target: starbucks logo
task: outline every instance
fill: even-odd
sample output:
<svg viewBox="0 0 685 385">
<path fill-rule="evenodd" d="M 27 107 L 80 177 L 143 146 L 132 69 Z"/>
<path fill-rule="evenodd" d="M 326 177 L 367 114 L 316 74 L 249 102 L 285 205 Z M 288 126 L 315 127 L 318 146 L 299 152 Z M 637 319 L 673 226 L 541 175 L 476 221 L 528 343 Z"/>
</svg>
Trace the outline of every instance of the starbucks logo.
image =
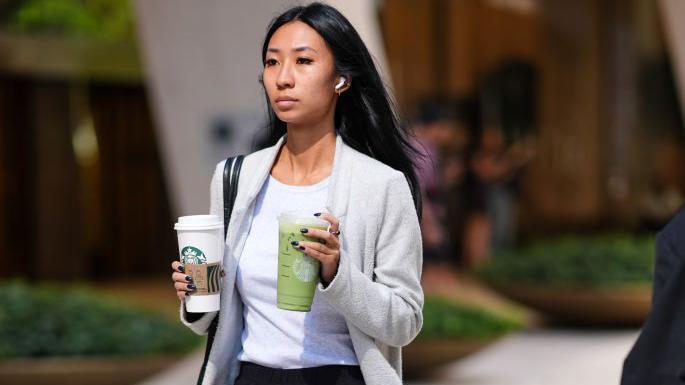
<svg viewBox="0 0 685 385">
<path fill-rule="evenodd" d="M 306 255 L 302 255 L 295 260 L 292 266 L 292 269 L 296 277 L 300 280 L 304 282 L 311 282 L 315 277 L 317 273 L 318 267 L 316 260 Z"/>
<path fill-rule="evenodd" d="M 203 252 L 199 249 L 191 246 L 187 246 L 183 248 L 181 253 L 182 257 L 182 263 L 187 264 L 203 264 L 207 263 L 206 257 Z"/>
</svg>

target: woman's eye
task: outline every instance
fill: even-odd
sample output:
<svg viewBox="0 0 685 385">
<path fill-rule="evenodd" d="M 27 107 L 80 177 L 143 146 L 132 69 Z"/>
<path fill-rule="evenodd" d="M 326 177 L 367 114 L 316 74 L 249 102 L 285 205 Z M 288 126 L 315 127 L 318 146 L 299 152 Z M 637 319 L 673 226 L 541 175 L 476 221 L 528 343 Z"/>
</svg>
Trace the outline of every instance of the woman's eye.
<svg viewBox="0 0 685 385">
<path fill-rule="evenodd" d="M 298 58 L 297 61 L 298 63 L 303 62 L 306 64 L 308 64 L 312 62 L 312 60 L 307 58 Z M 274 59 L 268 59 L 264 62 L 264 66 L 269 66 L 275 64 L 276 60 Z"/>
</svg>

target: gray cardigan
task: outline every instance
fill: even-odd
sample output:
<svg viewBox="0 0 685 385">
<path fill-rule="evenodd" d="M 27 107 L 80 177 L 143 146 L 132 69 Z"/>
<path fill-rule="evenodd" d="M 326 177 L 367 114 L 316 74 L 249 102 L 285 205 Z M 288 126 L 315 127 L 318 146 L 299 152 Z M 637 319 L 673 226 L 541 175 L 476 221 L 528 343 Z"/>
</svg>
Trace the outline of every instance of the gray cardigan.
<svg viewBox="0 0 685 385">
<path fill-rule="evenodd" d="M 315 295 L 322 296 L 345 317 L 354 349 L 367 385 L 390 385 L 402 383 L 401 347 L 410 343 L 418 335 L 423 323 L 422 311 L 424 298 L 420 282 L 422 267 L 422 242 L 419 223 L 409 185 L 404 174 L 350 147 L 337 134 L 333 168 L 329 185 L 326 209 L 340 221 L 340 260 L 337 274 L 327 288 L 318 283 Z M 229 225 L 223 264 L 226 273 L 222 281 L 220 318 L 205 370 L 203 385 L 233 385 L 239 372 L 238 354 L 241 348 L 241 336 L 243 328 L 242 301 L 235 285 L 236 267 L 250 227 L 256 195 L 269 174 L 278 152 L 285 140 L 287 133 L 273 146 L 247 155 L 243 162 L 234 209 Z M 223 212 L 222 189 L 224 160 L 216 166 L 210 188 L 210 213 L 221 217 Z M 184 301 L 180 307 L 181 321 L 197 334 L 204 335 L 217 312 L 208 313 L 191 323 L 186 317 Z"/>
</svg>

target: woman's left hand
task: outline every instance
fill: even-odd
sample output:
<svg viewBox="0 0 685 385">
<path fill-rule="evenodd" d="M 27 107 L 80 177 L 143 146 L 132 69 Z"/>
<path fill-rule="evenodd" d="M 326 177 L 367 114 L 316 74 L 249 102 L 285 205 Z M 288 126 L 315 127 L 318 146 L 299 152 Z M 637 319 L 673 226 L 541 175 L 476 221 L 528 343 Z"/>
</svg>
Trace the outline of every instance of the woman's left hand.
<svg viewBox="0 0 685 385">
<path fill-rule="evenodd" d="M 304 227 L 300 230 L 307 236 L 321 239 L 323 243 L 312 241 L 294 241 L 293 245 L 297 247 L 304 253 L 320 261 L 321 263 L 320 277 L 326 287 L 333 279 L 337 273 L 340 256 L 339 247 L 340 249 L 339 236 L 339 222 L 337 218 L 327 213 L 322 213 L 319 217 L 331 223 L 329 231 L 322 230 Z"/>
</svg>

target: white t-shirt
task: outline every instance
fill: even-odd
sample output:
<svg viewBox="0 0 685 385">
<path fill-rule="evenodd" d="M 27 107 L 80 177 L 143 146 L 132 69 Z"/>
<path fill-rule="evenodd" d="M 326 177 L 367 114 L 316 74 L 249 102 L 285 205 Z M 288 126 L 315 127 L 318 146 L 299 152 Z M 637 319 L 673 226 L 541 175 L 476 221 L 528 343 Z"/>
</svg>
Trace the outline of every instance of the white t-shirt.
<svg viewBox="0 0 685 385">
<path fill-rule="evenodd" d="M 254 216 L 237 269 L 236 284 L 244 305 L 243 310 L 244 328 L 242 334 L 242 350 L 237 357 L 241 361 L 247 361 L 270 367 L 287 369 L 331 365 L 358 365 L 344 317 L 340 314 L 324 299 L 315 294 L 310 312 L 289 311 L 277 308 L 277 284 L 278 216 L 284 211 L 304 209 L 312 211 L 312 215 L 325 207 L 330 176 L 314 185 L 301 186 L 285 185 L 269 175 L 262 187 L 256 201 Z"/>
</svg>

